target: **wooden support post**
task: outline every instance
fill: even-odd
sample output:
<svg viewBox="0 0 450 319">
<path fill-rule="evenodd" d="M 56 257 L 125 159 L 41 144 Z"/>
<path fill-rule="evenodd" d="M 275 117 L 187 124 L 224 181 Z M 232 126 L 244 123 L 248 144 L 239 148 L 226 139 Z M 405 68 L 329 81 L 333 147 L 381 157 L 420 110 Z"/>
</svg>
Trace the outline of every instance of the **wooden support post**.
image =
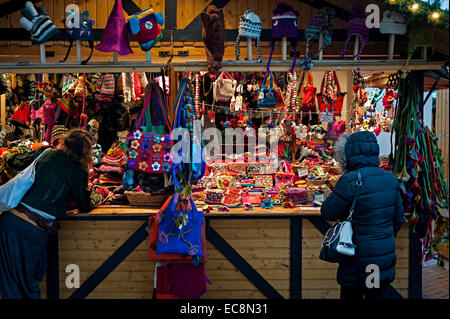
<svg viewBox="0 0 450 319">
<path fill-rule="evenodd" d="M 80 40 L 76 40 L 77 57 L 78 64 L 79 63 L 81 63 L 82 59 L 81 47 L 81 43 Z"/>
<path fill-rule="evenodd" d="M 356 36 L 355 39 L 354 50 L 353 54 L 354 60 L 357 60 L 357 55 L 359 51 L 359 36 Z"/>
<path fill-rule="evenodd" d="M 321 32 L 319 36 L 319 60 L 322 60 L 323 58 L 323 52 L 322 48 L 323 42 L 323 33 Z"/>
<path fill-rule="evenodd" d="M 4 128 L 6 124 L 6 95 L 4 94 L 3 93 L 0 97 L 0 123 L 2 128 Z"/>
<path fill-rule="evenodd" d="M 40 45 L 40 52 L 41 62 L 42 64 L 46 63 L 45 45 L 45 43 L 44 43 Z"/>
<path fill-rule="evenodd" d="M 176 97 L 178 89 L 178 82 L 177 73 L 174 68 L 173 66 L 169 66 L 168 77 L 169 75 L 169 97 L 168 114 L 169 120 L 172 124 L 174 120 L 174 116 L 173 111 L 176 99 Z"/>
<path fill-rule="evenodd" d="M 282 60 L 285 61 L 287 60 L 287 39 L 288 38 L 284 37 L 282 39 Z"/>
<path fill-rule="evenodd" d="M 421 54 L 422 60 L 425 61 L 427 60 L 427 48 L 428 47 L 424 46 L 420 48 L 422 49 Z"/>
<path fill-rule="evenodd" d="M 247 60 L 249 61 L 252 61 L 252 39 L 248 37 L 247 40 L 247 58 L 248 56 Z"/>
<path fill-rule="evenodd" d="M 151 50 L 148 50 L 146 53 L 146 62 L 151 63 L 152 63 L 151 56 Z"/>
<path fill-rule="evenodd" d="M 395 34 L 390 34 L 389 39 L 388 55 L 388 59 L 391 60 L 393 60 L 394 51 L 395 43 Z"/>
<path fill-rule="evenodd" d="M 118 63 L 118 54 L 115 50 L 113 53 L 113 63 Z"/>
</svg>

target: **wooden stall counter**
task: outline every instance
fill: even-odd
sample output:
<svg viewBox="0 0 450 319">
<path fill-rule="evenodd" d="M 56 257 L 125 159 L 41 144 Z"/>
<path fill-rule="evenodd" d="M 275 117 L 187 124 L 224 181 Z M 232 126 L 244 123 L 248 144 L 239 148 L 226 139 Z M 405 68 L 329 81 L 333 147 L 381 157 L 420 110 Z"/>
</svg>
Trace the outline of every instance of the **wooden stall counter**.
<svg viewBox="0 0 450 319">
<path fill-rule="evenodd" d="M 202 298 L 207 299 L 298 298 L 339 298 L 339 287 L 336 281 L 337 264 L 330 264 L 318 259 L 323 234 L 331 225 L 320 216 L 320 209 L 295 208 L 291 209 L 276 207 L 272 209 L 255 208 L 249 212 L 244 209 L 232 209 L 228 212 L 220 212 L 216 209 L 210 213 L 205 213 L 208 261 L 206 265 L 206 272 L 211 282 Z M 111 298 L 115 299 L 140 298 L 150 299 L 153 295 L 155 262 L 149 260 L 149 245 L 147 227 L 148 217 L 157 213 L 160 207 L 114 206 L 102 206 L 87 214 L 69 213 L 67 219 L 62 222 L 58 237 L 50 246 L 47 279 L 41 284 L 42 296 L 53 298 Z M 408 227 L 404 225 L 397 239 L 397 262 L 396 277 L 391 290 L 393 296 L 408 298 L 415 282 L 410 280 L 410 273 Z M 66 266 L 76 264 L 80 270 L 80 288 L 70 288 L 66 287 Z"/>
</svg>

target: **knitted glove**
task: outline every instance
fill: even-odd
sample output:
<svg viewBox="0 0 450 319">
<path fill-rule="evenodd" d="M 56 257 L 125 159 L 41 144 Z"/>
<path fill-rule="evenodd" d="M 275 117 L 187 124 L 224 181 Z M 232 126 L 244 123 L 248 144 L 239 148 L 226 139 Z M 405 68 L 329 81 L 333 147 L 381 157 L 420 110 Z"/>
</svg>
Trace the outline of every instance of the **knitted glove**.
<svg viewBox="0 0 450 319">
<path fill-rule="evenodd" d="M 23 16 L 20 20 L 20 24 L 31 34 L 31 40 L 33 45 L 39 45 L 51 40 L 57 35 L 59 34 L 59 31 L 53 23 L 50 18 L 47 11 L 44 7 L 39 7 L 36 9 L 31 1 L 27 1 L 24 8 L 21 11 Z"/>
</svg>

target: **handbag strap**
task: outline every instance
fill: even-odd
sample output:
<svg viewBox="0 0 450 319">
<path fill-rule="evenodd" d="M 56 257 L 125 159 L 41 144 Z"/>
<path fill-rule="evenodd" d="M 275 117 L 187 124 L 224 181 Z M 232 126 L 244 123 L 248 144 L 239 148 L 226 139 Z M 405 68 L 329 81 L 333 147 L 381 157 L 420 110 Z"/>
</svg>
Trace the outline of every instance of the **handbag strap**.
<svg viewBox="0 0 450 319">
<path fill-rule="evenodd" d="M 354 212 L 355 207 L 357 199 L 359 195 L 360 190 L 362 183 L 362 179 L 361 174 L 359 169 L 357 172 L 357 176 L 358 178 L 356 182 L 356 187 L 357 187 L 355 196 L 353 200 L 352 205 L 350 209 L 350 213 L 347 219 L 348 220 L 350 221 Z"/>
</svg>

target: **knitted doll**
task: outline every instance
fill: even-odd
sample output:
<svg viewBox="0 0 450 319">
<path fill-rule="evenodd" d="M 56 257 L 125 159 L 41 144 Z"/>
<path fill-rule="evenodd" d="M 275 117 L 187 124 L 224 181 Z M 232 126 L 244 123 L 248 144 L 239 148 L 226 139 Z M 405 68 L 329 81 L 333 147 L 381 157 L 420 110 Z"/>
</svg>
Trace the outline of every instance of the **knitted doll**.
<svg viewBox="0 0 450 319">
<path fill-rule="evenodd" d="M 86 130 L 90 132 L 93 138 L 93 152 L 92 157 L 94 166 L 98 166 L 100 164 L 102 157 L 102 149 L 101 145 L 98 144 L 98 136 L 99 124 L 97 120 L 93 119 L 91 119 L 86 127 Z"/>
<path fill-rule="evenodd" d="M 207 54 L 208 69 L 211 75 L 216 76 L 222 67 L 222 61 L 225 49 L 225 26 L 224 15 L 222 10 L 213 5 L 209 5 L 206 13 L 202 12 L 201 15 L 201 19 L 203 27 L 202 37 L 205 44 L 206 56 Z"/>
</svg>

